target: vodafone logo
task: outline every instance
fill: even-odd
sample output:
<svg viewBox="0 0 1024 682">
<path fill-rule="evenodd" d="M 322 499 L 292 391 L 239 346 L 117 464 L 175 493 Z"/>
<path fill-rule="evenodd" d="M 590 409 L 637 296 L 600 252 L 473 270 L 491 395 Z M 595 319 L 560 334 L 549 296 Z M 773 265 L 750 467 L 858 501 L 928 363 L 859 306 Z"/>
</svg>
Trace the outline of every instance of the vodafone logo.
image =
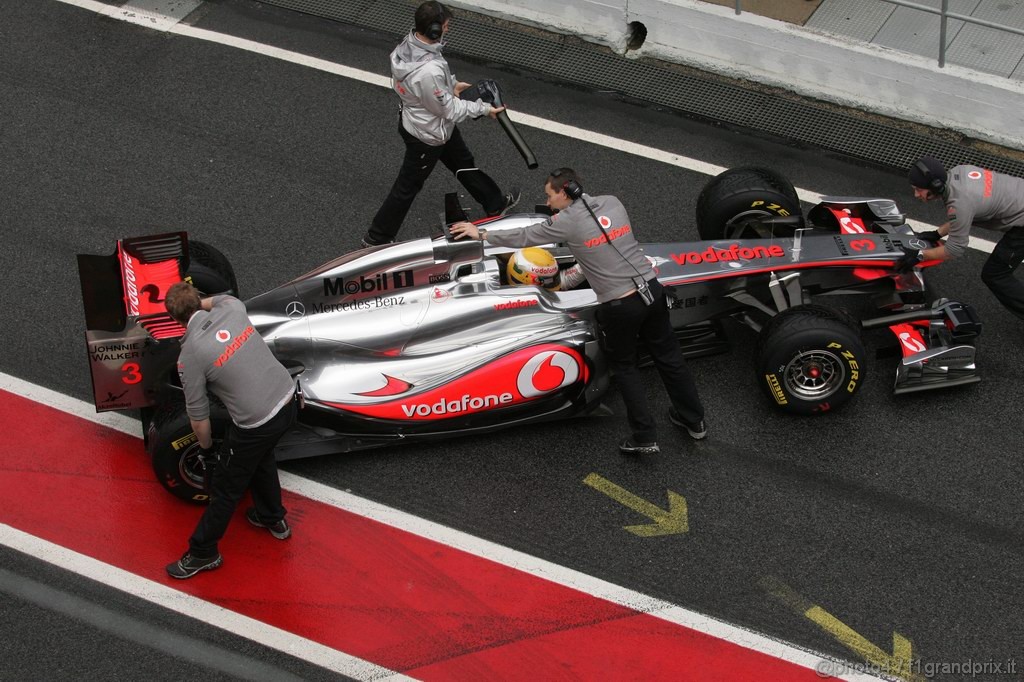
<svg viewBox="0 0 1024 682">
<path fill-rule="evenodd" d="M 579 377 L 579 366 L 575 358 L 562 351 L 552 350 L 537 354 L 525 363 L 517 378 L 517 389 L 524 398 L 534 398 L 554 391 L 576 382 Z"/>
<path fill-rule="evenodd" d="M 231 335 L 229 331 L 224 329 L 222 329 L 216 332 L 215 337 L 217 341 L 223 343 L 227 343 L 231 339 Z"/>
<path fill-rule="evenodd" d="M 967 178 L 974 180 L 981 179 L 982 175 L 982 173 L 978 171 L 972 171 L 967 174 Z"/>
<path fill-rule="evenodd" d="M 462 376 L 438 386 L 410 395 L 411 385 L 397 382 L 377 391 L 356 393 L 337 401 L 325 401 L 325 405 L 376 418 L 407 420 L 439 420 L 498 409 L 535 400 L 558 390 L 589 381 L 589 373 L 584 357 L 575 349 L 557 344 L 546 343 L 541 345 L 517 350 L 488 362 Z M 365 403 L 367 397 L 387 400 Z"/>
<path fill-rule="evenodd" d="M 608 229 L 611 225 L 610 219 L 606 216 L 599 216 L 599 223 L 604 229 Z"/>
<path fill-rule="evenodd" d="M 136 316 L 140 314 L 139 303 L 139 293 L 135 268 L 135 261 L 126 253 L 122 253 L 124 289 L 127 296 L 128 310 L 128 314 Z"/>
</svg>

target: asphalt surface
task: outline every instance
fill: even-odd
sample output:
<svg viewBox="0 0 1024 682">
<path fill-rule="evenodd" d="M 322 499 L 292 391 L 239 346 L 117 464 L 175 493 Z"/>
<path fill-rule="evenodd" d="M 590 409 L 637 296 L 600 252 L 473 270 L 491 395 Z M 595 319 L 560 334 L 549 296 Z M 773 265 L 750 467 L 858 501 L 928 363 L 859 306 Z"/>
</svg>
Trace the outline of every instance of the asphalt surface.
<svg viewBox="0 0 1024 682">
<path fill-rule="evenodd" d="M 609 399 L 616 416 L 534 427 L 483 437 L 286 463 L 287 470 L 653 596 L 832 655 L 859 660 L 849 649 L 766 589 L 780 581 L 889 652 L 895 631 L 912 640 L 915 654 L 926 661 L 1003 661 L 1020 655 L 1024 624 L 1020 409 L 1024 384 L 1019 351 L 1024 325 L 1002 309 L 977 278 L 985 254 L 975 252 L 933 270 L 929 280 L 936 292 L 975 304 L 986 325 L 977 354 L 984 381 L 972 387 L 900 397 L 890 395 L 895 358 L 872 359 L 863 391 L 844 410 L 821 418 L 793 418 L 774 412 L 757 387 L 747 351 L 755 334 L 737 325 L 728 327 L 734 351 L 690 363 L 707 408 L 710 437 L 696 444 L 664 422 L 660 456 L 624 458 L 614 446 L 627 430 L 618 396 Z M 229 255 L 245 296 L 263 292 L 355 247 L 393 179 L 401 157 L 394 98 L 388 90 L 242 51 L 128 25 L 49 0 L 7 0 L 0 9 L 0 259 L 5 277 L 0 298 L 8 322 L 0 339 L 0 370 L 88 401 L 91 397 L 75 254 L 110 253 L 119 237 L 182 229 Z M 513 109 L 725 166 L 769 164 L 802 188 L 829 194 L 892 196 L 911 217 L 938 223 L 942 209 L 913 203 L 904 175 L 752 132 L 704 123 L 493 65 L 448 57 L 461 80 L 497 77 Z M 704 175 L 531 128 L 520 129 L 540 158 L 541 170 L 528 171 L 497 125 L 485 119 L 460 126 L 479 163 L 501 186 L 522 185 L 525 205 L 542 199 L 543 170 L 565 164 L 579 169 L 591 193 L 615 193 L 625 202 L 643 242 L 697 239 L 693 216 Z M 0 677 L 51 676 L 60 672 L 33 640 L 75 657 L 76 673 L 106 675 L 109 661 L 119 661 L 127 678 L 145 676 L 153 665 L 184 678 L 196 664 L 188 657 L 150 651 L 151 660 L 109 643 L 112 633 L 19 597 L 1 580 L 3 633 L 24 654 L 2 660 Z M 392 38 L 242 0 L 205 3 L 187 22 L 383 74 Z M 643 518 L 582 483 L 592 472 L 662 506 L 667 488 L 687 498 L 691 530 L 684 535 L 641 539 L 621 529 Z M 8 550 L 0 550 L 0 568 L 93 601 L 103 591 L 104 606 L 195 635 L 191 624 L 103 589 Z M 458 185 L 439 167 L 414 205 L 402 235 L 422 235 L 438 222 L 443 193 Z M 324 673 L 224 635 L 221 646 L 306 678 Z M 669 407 L 651 369 L 650 400 L 660 412 Z M 871 348 L 886 345 L 885 334 L 871 333 Z"/>
</svg>

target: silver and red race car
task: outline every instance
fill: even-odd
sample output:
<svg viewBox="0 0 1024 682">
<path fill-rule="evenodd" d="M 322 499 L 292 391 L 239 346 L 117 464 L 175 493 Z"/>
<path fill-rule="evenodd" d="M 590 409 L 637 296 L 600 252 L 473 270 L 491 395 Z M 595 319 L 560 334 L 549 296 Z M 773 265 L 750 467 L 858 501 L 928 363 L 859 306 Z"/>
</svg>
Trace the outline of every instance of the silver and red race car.
<svg viewBox="0 0 1024 682">
<path fill-rule="evenodd" d="M 278 460 L 364 449 L 577 416 L 597 411 L 611 382 L 595 325 L 596 295 L 586 287 L 565 291 L 510 285 L 503 273 L 512 250 L 474 241 L 453 241 L 443 228 L 438 235 L 351 252 L 245 303 L 254 326 L 294 377 L 302 406 L 298 423 L 278 445 Z M 642 245 L 667 290 L 671 319 L 688 357 L 727 351 L 722 320 L 733 319 L 759 332 L 754 357 L 754 377 L 774 406 L 792 413 L 815 414 L 837 409 L 856 394 L 865 380 L 866 353 L 861 329 L 888 326 L 903 349 L 894 380 L 897 393 L 977 382 L 974 341 L 982 327 L 970 306 L 945 299 L 927 304 L 921 264 L 904 272 L 898 267 L 905 247 L 922 248 L 892 200 L 828 197 L 803 217 L 793 186 L 770 169 L 746 168 L 727 171 L 707 184 L 698 200 L 699 241 Z M 184 499 L 204 501 L 203 468 L 175 370 L 182 328 L 163 310 L 163 294 L 171 284 L 187 276 L 205 294 L 238 293 L 230 262 L 218 250 L 178 233 L 120 239 L 112 256 L 79 255 L 79 267 L 87 327 L 87 343 L 97 411 L 141 409 L 145 439 L 157 476 L 167 489 Z M 860 320 L 825 301 L 835 294 L 869 294 L 879 314 Z M 487 220 L 488 231 L 530 224 L 546 217 L 536 212 Z M 222 434 L 229 416 L 211 395 L 215 438 Z M 569 249 L 557 244 L 547 247 L 565 268 L 574 263 Z M 446 224 L 464 217 L 451 194 Z"/>
</svg>

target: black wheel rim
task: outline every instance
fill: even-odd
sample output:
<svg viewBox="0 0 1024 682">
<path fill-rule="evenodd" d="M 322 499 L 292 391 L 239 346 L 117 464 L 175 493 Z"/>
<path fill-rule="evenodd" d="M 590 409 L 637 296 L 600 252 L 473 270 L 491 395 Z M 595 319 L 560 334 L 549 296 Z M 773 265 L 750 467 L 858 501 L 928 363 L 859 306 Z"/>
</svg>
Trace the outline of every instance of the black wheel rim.
<svg viewBox="0 0 1024 682">
<path fill-rule="evenodd" d="M 200 456 L 202 451 L 198 443 L 194 443 L 185 450 L 179 459 L 179 473 L 180 479 L 190 486 L 197 489 L 203 489 L 204 485 L 205 465 Z"/>
</svg>

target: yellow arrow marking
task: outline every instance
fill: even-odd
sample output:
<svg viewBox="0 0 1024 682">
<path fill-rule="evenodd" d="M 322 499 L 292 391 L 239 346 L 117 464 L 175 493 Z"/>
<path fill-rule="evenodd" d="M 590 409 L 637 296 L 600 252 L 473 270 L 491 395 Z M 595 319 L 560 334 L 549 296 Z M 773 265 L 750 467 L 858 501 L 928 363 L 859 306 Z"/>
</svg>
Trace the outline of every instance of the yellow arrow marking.
<svg viewBox="0 0 1024 682">
<path fill-rule="evenodd" d="M 880 669 L 909 682 L 924 682 L 925 678 L 912 670 L 913 662 L 912 642 L 898 633 L 893 632 L 893 651 L 891 655 L 872 643 L 834 616 L 819 606 L 812 604 L 779 580 L 769 576 L 761 581 L 763 588 L 828 633 L 849 649 Z"/>
<path fill-rule="evenodd" d="M 667 491 L 669 507 L 667 511 L 605 479 L 596 473 L 591 473 L 582 482 L 610 497 L 621 504 L 653 520 L 652 524 L 625 526 L 624 529 L 638 536 L 647 537 L 684 533 L 688 532 L 688 511 L 685 497 L 672 491 Z"/>
</svg>

